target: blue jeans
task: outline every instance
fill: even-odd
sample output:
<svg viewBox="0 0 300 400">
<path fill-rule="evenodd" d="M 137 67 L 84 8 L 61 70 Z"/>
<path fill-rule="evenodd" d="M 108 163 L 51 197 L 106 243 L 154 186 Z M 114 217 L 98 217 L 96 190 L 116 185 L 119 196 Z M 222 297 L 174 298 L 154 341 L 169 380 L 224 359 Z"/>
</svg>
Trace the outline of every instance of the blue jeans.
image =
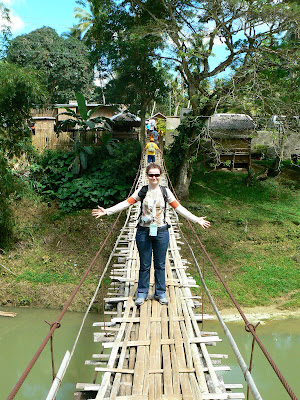
<svg viewBox="0 0 300 400">
<path fill-rule="evenodd" d="M 166 254 L 169 242 L 169 234 L 168 230 L 158 231 L 157 236 L 149 236 L 149 230 L 139 230 L 138 228 L 136 235 L 136 241 L 140 258 L 140 268 L 138 286 L 138 293 L 137 297 L 142 297 L 146 298 L 148 296 L 150 277 L 150 272 L 152 253 L 153 250 L 155 276 L 155 295 L 160 296 L 164 296 L 166 291 L 165 274 L 165 264 Z"/>
<path fill-rule="evenodd" d="M 152 163 L 151 162 L 155 163 L 155 155 L 148 155 L 148 163 Z"/>
</svg>

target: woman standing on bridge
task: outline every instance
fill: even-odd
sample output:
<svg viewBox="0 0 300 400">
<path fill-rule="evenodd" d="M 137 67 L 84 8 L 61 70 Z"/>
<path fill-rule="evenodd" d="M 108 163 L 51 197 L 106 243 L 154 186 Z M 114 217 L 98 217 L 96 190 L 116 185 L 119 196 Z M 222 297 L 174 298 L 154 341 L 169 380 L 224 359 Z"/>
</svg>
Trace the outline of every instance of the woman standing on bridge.
<svg viewBox="0 0 300 400">
<path fill-rule="evenodd" d="M 169 242 L 168 224 L 166 222 L 166 207 L 168 202 L 175 209 L 177 213 L 192 221 L 201 225 L 203 229 L 210 227 L 210 222 L 205 219 L 207 217 L 197 217 L 191 213 L 177 201 L 171 191 L 167 188 L 159 185 L 160 179 L 162 174 L 162 170 L 160 166 L 154 163 L 150 163 L 146 168 L 146 172 L 150 184 L 137 190 L 126 200 L 112 207 L 105 209 L 99 206 L 92 210 L 92 215 L 98 218 L 105 215 L 110 215 L 125 209 L 138 201 L 142 202 L 141 207 L 141 211 L 137 228 L 136 240 L 140 258 L 140 267 L 137 297 L 135 302 L 137 306 L 141 306 L 148 297 L 152 251 L 154 258 L 155 280 L 155 293 L 154 298 L 158 300 L 162 305 L 167 305 L 168 301 L 165 294 L 166 290 L 165 277 L 165 264 L 166 254 Z"/>
</svg>

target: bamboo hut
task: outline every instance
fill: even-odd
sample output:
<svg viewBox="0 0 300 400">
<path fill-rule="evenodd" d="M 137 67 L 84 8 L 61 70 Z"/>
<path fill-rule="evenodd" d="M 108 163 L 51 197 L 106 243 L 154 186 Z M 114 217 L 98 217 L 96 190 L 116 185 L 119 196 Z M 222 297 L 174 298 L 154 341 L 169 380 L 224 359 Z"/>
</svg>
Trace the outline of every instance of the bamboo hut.
<svg viewBox="0 0 300 400">
<path fill-rule="evenodd" d="M 66 111 L 66 107 L 78 114 L 78 106 L 76 101 L 70 101 L 69 103 L 63 104 L 56 104 L 53 109 L 34 109 L 31 111 L 32 119 L 31 129 L 32 133 L 32 142 L 36 149 L 41 152 L 46 149 L 71 149 L 73 146 L 74 134 L 75 130 L 71 129 L 67 132 L 60 132 L 59 137 L 57 137 L 56 130 L 57 124 L 61 121 L 71 118 L 70 116 L 62 114 Z M 87 103 L 87 110 L 95 109 L 95 113 L 91 117 L 99 117 L 101 116 L 110 118 L 118 111 L 118 107 L 114 105 L 103 105 L 95 103 Z M 93 143 L 97 140 L 95 132 L 89 132 L 88 142 Z"/>
<path fill-rule="evenodd" d="M 166 119 L 167 117 L 163 114 L 159 112 L 150 117 L 156 121 L 156 125 L 157 127 L 157 122 L 160 120 L 164 122 L 165 123 L 166 123 Z"/>
<path fill-rule="evenodd" d="M 251 141 L 255 131 L 255 126 L 254 122 L 250 116 L 245 114 L 227 114 L 214 114 L 209 118 L 207 126 L 207 132 L 214 154 L 215 162 L 215 166 L 229 166 L 232 171 L 235 168 L 245 168 L 249 169 L 251 165 Z"/>
</svg>

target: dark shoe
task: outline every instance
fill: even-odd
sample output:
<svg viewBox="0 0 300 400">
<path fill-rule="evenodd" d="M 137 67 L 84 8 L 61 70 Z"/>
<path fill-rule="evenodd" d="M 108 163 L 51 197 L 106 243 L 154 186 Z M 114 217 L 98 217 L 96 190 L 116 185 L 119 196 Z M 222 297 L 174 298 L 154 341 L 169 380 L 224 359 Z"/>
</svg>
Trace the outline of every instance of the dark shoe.
<svg viewBox="0 0 300 400">
<path fill-rule="evenodd" d="M 166 297 L 164 296 L 159 296 L 155 295 L 154 298 L 159 301 L 160 304 L 163 305 L 168 305 L 168 301 Z"/>
<path fill-rule="evenodd" d="M 139 298 L 136 298 L 135 302 L 136 306 L 140 307 L 148 298 L 146 297 L 147 298 L 141 297 L 137 297 Z"/>
</svg>

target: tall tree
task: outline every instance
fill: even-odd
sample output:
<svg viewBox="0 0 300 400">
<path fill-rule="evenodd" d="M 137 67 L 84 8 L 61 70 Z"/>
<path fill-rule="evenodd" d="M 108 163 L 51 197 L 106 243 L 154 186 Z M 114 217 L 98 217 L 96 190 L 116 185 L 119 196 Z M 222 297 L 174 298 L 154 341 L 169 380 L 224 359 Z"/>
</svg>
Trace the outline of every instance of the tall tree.
<svg viewBox="0 0 300 400">
<path fill-rule="evenodd" d="M 141 120 L 141 128 L 140 136 L 142 148 L 146 145 L 145 124 L 145 118 L 148 107 L 153 100 L 156 101 L 162 100 L 168 93 L 168 89 L 166 85 L 167 73 L 163 67 L 155 65 L 149 62 L 147 55 L 149 56 L 147 44 L 145 40 L 136 47 L 136 42 L 132 43 L 127 43 L 126 53 L 118 61 L 116 68 L 116 77 L 111 80 L 106 87 L 107 98 L 113 103 L 123 103 L 128 105 L 132 111 L 139 113 Z"/>
<path fill-rule="evenodd" d="M 12 40 L 7 52 L 7 61 L 23 67 L 27 66 L 37 70 L 50 95 L 49 103 L 65 103 L 75 97 L 75 93 L 80 91 L 88 97 L 92 93 L 93 70 L 89 58 L 88 50 L 84 43 L 73 37 L 65 39 L 61 37 L 51 28 L 43 27 L 28 34 L 19 36 Z"/>
<path fill-rule="evenodd" d="M 254 113 L 258 120 L 261 127 L 270 131 L 270 142 L 273 142 L 276 153 L 276 158 L 273 167 L 269 170 L 270 174 L 278 174 L 280 171 L 281 162 L 283 158 L 284 147 L 288 138 L 291 134 L 299 136 L 299 144 L 300 142 L 300 126 L 299 122 L 300 96 L 299 86 L 300 84 L 300 67 L 298 62 L 300 55 L 299 49 L 300 39 L 293 32 L 287 32 L 283 39 L 273 43 L 273 49 L 272 53 L 267 45 L 264 52 L 261 48 L 261 53 L 252 59 L 247 72 L 251 77 L 247 84 L 235 91 L 237 96 L 235 100 L 241 99 L 252 107 Z M 275 51 L 277 47 L 280 51 Z"/>
<path fill-rule="evenodd" d="M 2 62 L 0 65 L 0 194 L 0 247 L 7 243 L 12 227 L 11 222 L 10 195 L 15 191 L 14 177 L 10 169 L 10 161 L 15 155 L 17 157 L 31 149 L 31 144 L 29 122 L 31 118 L 30 110 L 34 103 L 41 104 L 45 99 L 45 88 L 41 85 L 36 73 L 21 68 L 17 66 Z"/>
<path fill-rule="evenodd" d="M 273 45 L 277 38 L 293 24 L 295 20 L 300 21 L 299 5 L 292 2 L 284 3 L 273 0 L 259 0 L 255 1 L 241 0 L 209 0 L 205 1 L 197 0 L 190 1 L 182 0 L 131 0 L 126 2 L 128 7 L 134 3 L 136 13 L 149 15 L 147 22 L 143 27 L 143 31 L 162 36 L 169 49 L 159 55 L 172 61 L 182 77 L 188 89 L 188 93 L 194 116 L 205 124 L 207 117 L 213 113 L 221 97 L 227 94 L 232 90 L 232 80 L 220 81 L 213 86 L 210 81 L 229 68 L 235 77 L 235 84 L 240 86 L 246 83 L 250 78 L 247 73 L 247 68 L 252 58 L 268 47 L 270 52 L 275 52 L 279 55 L 282 50 Z M 191 165 L 192 147 L 188 144 L 185 148 L 185 152 L 182 164 L 178 166 L 179 175 L 177 189 L 180 196 L 186 196 L 191 178 Z M 187 132 L 189 143 L 193 143 L 199 132 L 192 126 Z M 218 60 L 215 56 L 220 50 L 222 43 L 227 51 L 223 53 L 223 58 Z"/>
<path fill-rule="evenodd" d="M 0 3 L 0 60 L 3 58 L 7 49 L 9 40 L 11 36 L 10 23 L 10 18 L 9 9 L 6 7 L 4 5 L 1 1 Z"/>
<path fill-rule="evenodd" d="M 93 17 L 93 25 L 89 25 L 88 36 L 88 41 L 93 53 L 95 62 L 98 66 L 105 67 L 105 72 L 110 71 L 112 78 L 107 86 L 107 93 L 111 101 L 122 102 L 131 106 L 133 110 L 139 110 L 141 119 L 141 137 L 142 145 L 145 145 L 145 117 L 147 108 L 151 101 L 161 99 L 168 91 L 165 83 L 166 70 L 163 65 L 155 56 L 154 50 L 162 46 L 162 40 L 158 37 L 138 30 L 139 25 L 143 26 L 145 14 L 141 15 L 136 13 L 132 4 L 127 7 L 117 1 L 105 0 L 88 0 Z M 90 16 L 85 21 L 90 23 Z"/>
</svg>

